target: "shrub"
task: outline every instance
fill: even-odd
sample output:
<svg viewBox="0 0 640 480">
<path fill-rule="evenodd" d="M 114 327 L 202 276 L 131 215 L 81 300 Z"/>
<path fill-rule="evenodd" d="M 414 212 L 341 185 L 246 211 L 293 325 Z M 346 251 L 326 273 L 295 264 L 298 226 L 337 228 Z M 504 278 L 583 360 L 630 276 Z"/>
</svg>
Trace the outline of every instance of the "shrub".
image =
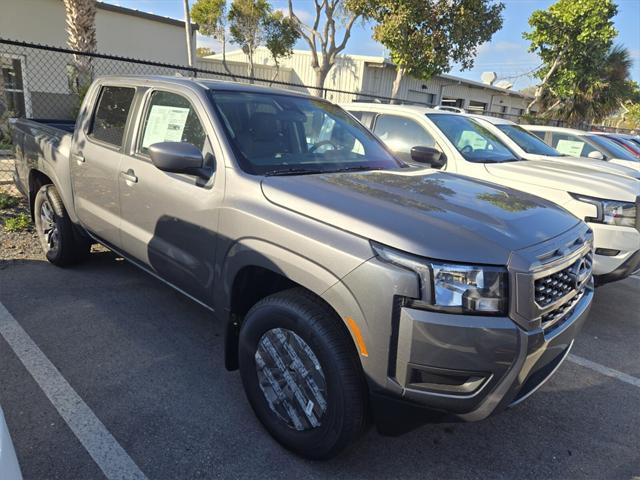
<svg viewBox="0 0 640 480">
<path fill-rule="evenodd" d="M 30 228 L 31 222 L 29 215 L 21 213 L 14 217 L 6 218 L 4 222 L 4 227 L 6 231 L 13 232 L 17 232 L 26 230 Z"/>
<path fill-rule="evenodd" d="M 14 207 L 18 205 L 20 200 L 16 197 L 3 192 L 0 192 L 0 209 L 6 209 Z"/>
</svg>

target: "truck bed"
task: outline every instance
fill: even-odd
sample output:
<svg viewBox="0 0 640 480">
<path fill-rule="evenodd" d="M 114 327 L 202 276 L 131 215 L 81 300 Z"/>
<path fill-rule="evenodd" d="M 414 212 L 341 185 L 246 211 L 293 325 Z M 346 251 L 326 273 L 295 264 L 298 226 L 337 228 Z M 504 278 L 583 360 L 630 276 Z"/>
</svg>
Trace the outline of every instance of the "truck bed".
<svg viewBox="0 0 640 480">
<path fill-rule="evenodd" d="M 10 120 L 13 143 L 16 152 L 15 165 L 15 184 L 23 192 L 27 192 L 31 170 L 37 170 L 52 179 L 69 179 L 69 167 L 68 162 L 70 148 L 74 134 L 75 122 L 70 120 L 34 119 L 19 118 Z"/>
</svg>

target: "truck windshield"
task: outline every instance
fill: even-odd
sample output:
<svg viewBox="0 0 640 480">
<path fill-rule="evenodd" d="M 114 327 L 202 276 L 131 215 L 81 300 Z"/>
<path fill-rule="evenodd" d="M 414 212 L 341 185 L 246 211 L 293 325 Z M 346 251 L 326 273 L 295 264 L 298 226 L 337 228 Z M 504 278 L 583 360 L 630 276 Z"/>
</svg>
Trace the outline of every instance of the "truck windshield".
<svg viewBox="0 0 640 480">
<path fill-rule="evenodd" d="M 243 170 L 257 175 L 295 175 L 343 171 L 355 171 L 381 169 L 396 169 L 405 165 L 393 157 L 372 134 L 339 107 L 320 99 L 281 94 L 210 90 L 210 98 L 226 130 Z"/>
<path fill-rule="evenodd" d="M 520 147 L 524 152 L 531 154 L 559 157 L 564 155 L 548 145 L 538 137 L 517 125 L 505 124 L 499 124 L 495 126 L 504 133 Z"/>
<path fill-rule="evenodd" d="M 521 160 L 492 133 L 470 118 L 460 115 L 435 113 L 426 115 L 441 131 L 455 147 L 467 161 L 478 163 L 498 163 Z"/>
</svg>

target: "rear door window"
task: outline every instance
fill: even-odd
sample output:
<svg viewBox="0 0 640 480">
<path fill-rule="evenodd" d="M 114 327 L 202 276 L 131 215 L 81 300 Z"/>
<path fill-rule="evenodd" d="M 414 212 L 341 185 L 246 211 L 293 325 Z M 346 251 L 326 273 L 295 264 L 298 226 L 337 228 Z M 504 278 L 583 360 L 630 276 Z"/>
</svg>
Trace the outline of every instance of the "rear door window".
<svg viewBox="0 0 640 480">
<path fill-rule="evenodd" d="M 93 139 L 121 148 L 127 121 L 135 93 L 135 89 L 130 87 L 124 87 L 106 86 L 101 89 L 89 136 Z"/>
<path fill-rule="evenodd" d="M 585 157 L 587 156 L 592 152 L 597 150 L 584 140 L 575 135 L 557 132 L 552 132 L 552 146 L 559 152 L 563 154 L 575 157 Z"/>
</svg>

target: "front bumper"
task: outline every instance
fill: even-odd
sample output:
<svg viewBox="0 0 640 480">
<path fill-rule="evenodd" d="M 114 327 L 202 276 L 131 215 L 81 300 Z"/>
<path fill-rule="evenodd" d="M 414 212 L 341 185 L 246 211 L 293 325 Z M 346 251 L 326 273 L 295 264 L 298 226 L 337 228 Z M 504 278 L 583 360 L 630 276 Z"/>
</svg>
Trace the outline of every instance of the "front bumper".
<svg viewBox="0 0 640 480">
<path fill-rule="evenodd" d="M 447 412 L 465 421 L 481 420 L 523 400 L 543 384 L 555 371 L 567 355 L 575 338 L 587 318 L 593 295 L 593 288 L 589 287 L 571 313 L 556 328 L 545 334 L 542 329 L 526 331 L 507 317 L 486 317 L 450 315 L 407 308 L 400 309 L 398 345 L 394 380 L 389 379 L 389 389 L 405 400 L 424 407 Z"/>
<path fill-rule="evenodd" d="M 596 251 L 593 272 L 598 284 L 624 279 L 640 266 L 640 231 L 634 228 L 590 223 L 589 225 L 592 229 L 594 234 L 594 244 Z M 610 251 L 607 255 L 600 254 L 601 249 L 606 249 Z"/>
</svg>

